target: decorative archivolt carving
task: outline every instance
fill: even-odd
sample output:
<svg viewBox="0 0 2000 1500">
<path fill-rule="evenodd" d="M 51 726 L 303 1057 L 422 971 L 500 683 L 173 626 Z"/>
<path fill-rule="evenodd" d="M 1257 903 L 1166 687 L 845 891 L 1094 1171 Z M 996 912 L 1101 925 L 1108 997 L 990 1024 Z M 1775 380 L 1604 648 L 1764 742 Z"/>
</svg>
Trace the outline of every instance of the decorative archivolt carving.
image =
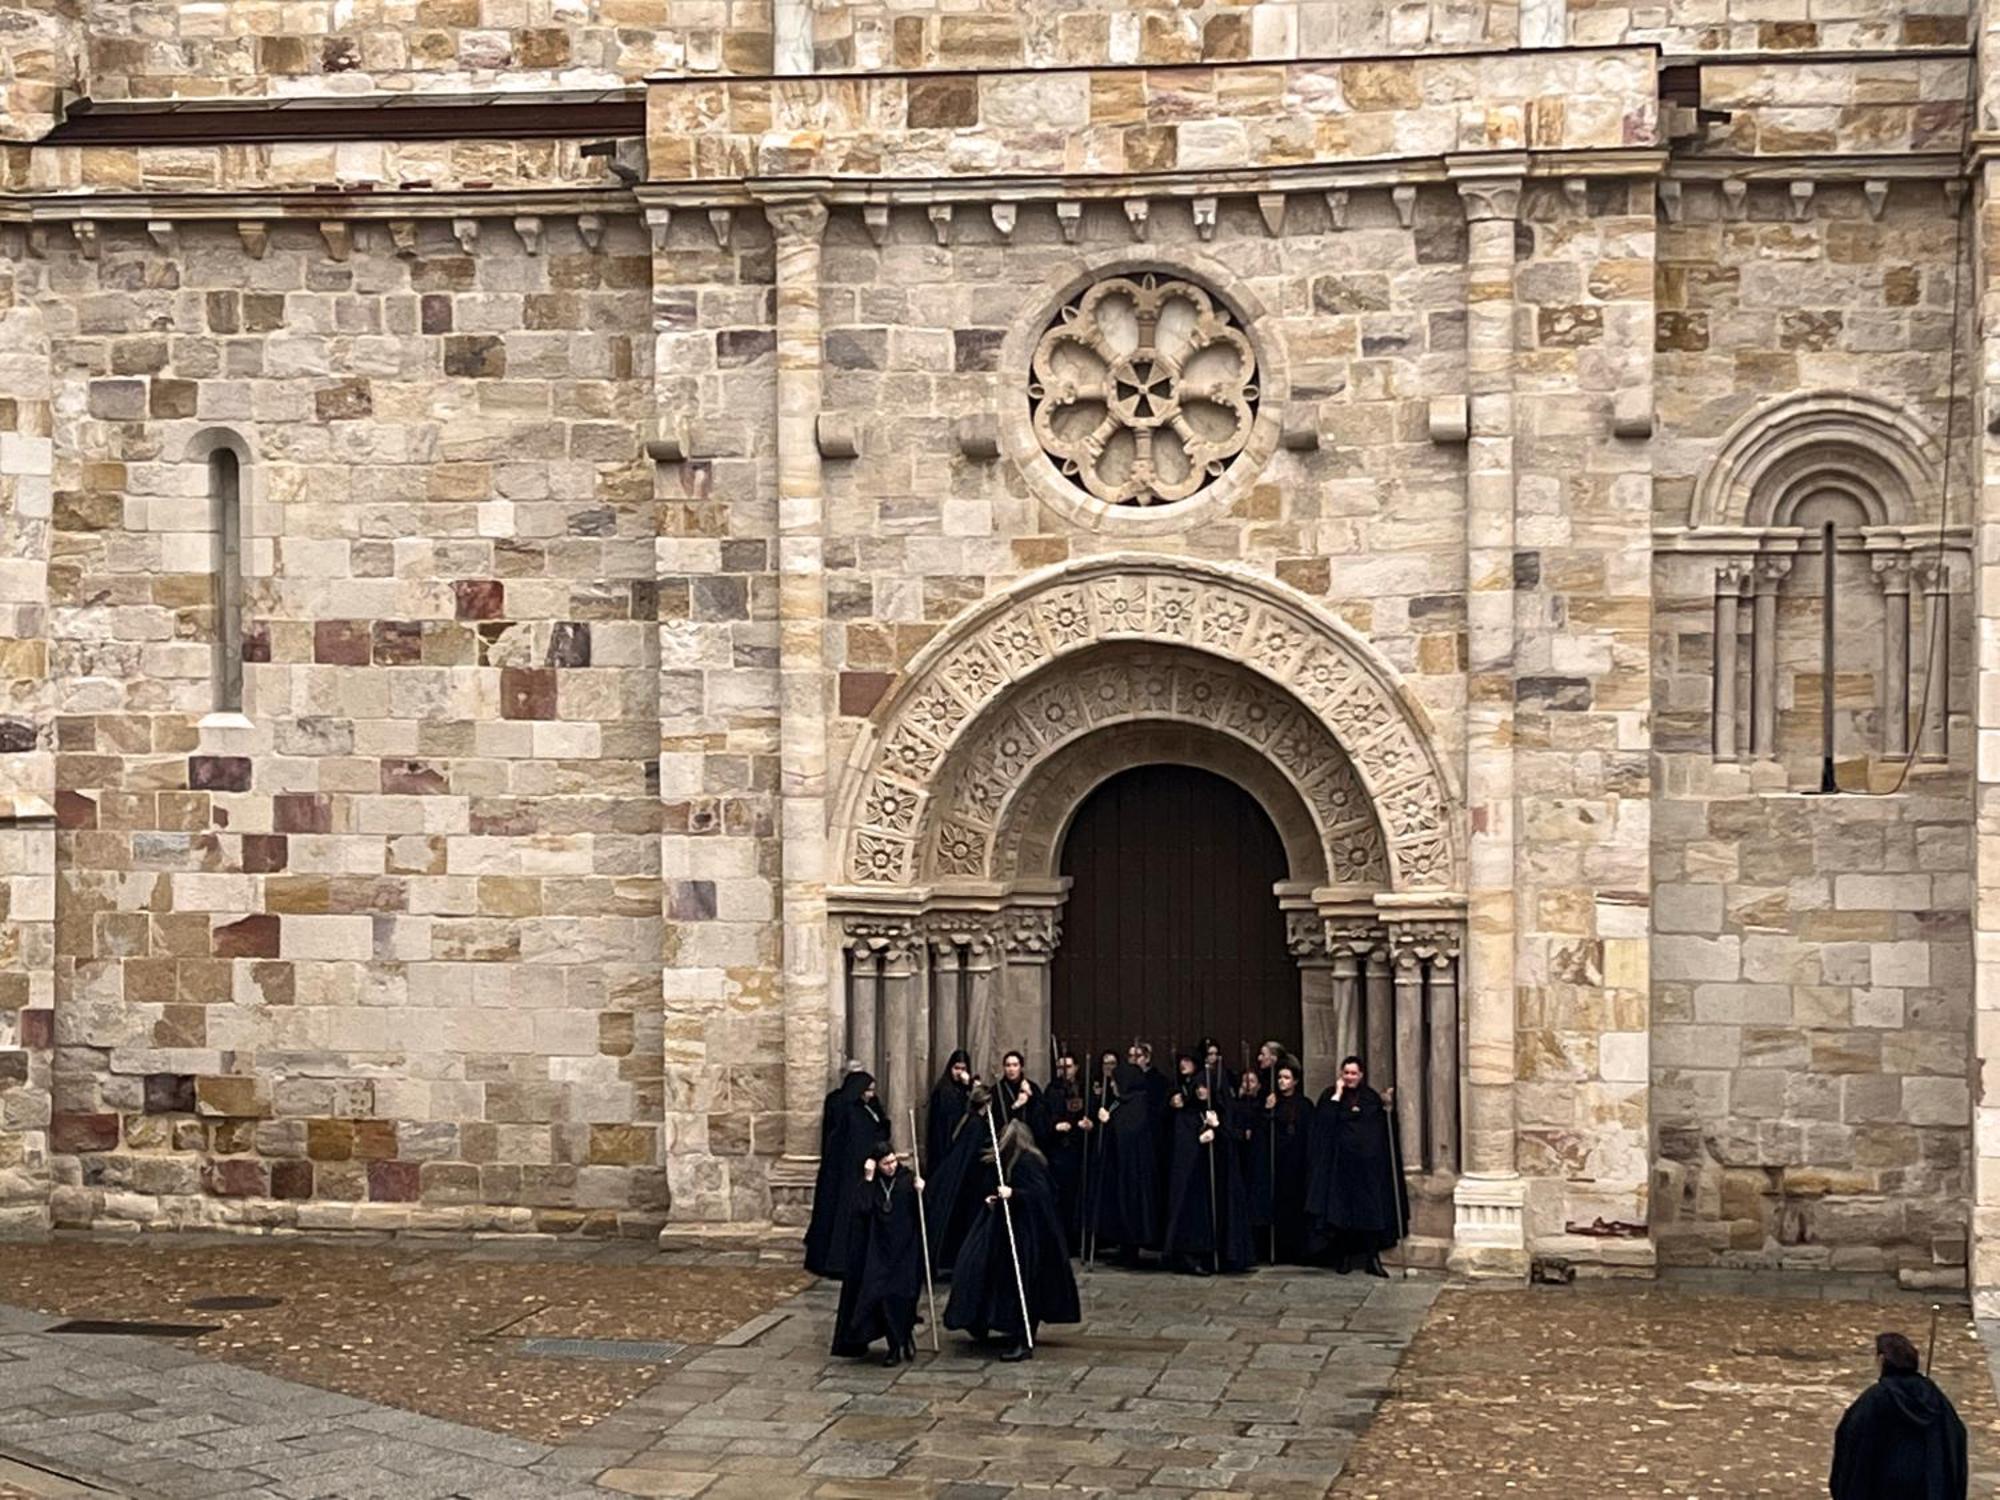
<svg viewBox="0 0 2000 1500">
<path fill-rule="evenodd" d="M 1040 764 L 1080 737 L 1115 724 L 1155 718 L 1199 725 L 1246 744 L 1277 763 L 1311 811 L 1326 853 L 1327 879 L 1335 883 L 1384 887 L 1390 882 L 1387 853 L 1372 801 L 1333 735 L 1286 692 L 1240 669 L 1208 665 L 1190 654 L 1135 658 L 1122 654 L 1115 659 L 1057 673 L 992 711 L 954 754 L 954 775 L 939 795 L 943 812 L 932 824 L 918 869 L 935 877 L 995 876 L 994 843 L 1010 796 Z M 883 779 L 874 801 L 899 803 L 894 783 Z"/>
<path fill-rule="evenodd" d="M 996 796 L 1056 744 L 1119 716 L 1185 719 L 1213 726 L 1260 748 L 1302 785 L 1328 826 L 1379 819 L 1390 887 L 1453 889 L 1458 868 L 1450 799 L 1420 716 L 1363 642 L 1270 581 L 1212 564 L 1110 556 L 1027 579 L 979 608 L 922 654 L 891 701 L 861 777 L 844 859 L 849 878 L 862 885 L 906 884 L 918 878 L 926 846 L 951 869 L 967 869 L 997 810 Z M 1147 670 L 1049 671 L 1074 656 L 1120 641 L 1159 643 L 1229 660 L 1243 670 L 1218 671 L 1197 660 Z M 977 765 L 974 776 L 947 775 L 961 764 Z M 953 805 L 936 806 L 949 785 Z M 1334 742 L 1316 745 L 1316 726 Z"/>
<path fill-rule="evenodd" d="M 1788 527 L 1798 503 L 1831 488 L 1855 499 L 1869 525 L 1906 523 L 1916 516 L 1934 514 L 1943 462 L 1931 434 L 1902 407 L 1861 392 L 1816 391 L 1791 394 L 1762 404 L 1737 422 L 1698 478 L 1689 519 L 1693 527 Z"/>
<path fill-rule="evenodd" d="M 1192 281 L 1142 274 L 1101 279 L 1064 305 L 1032 353 L 1030 394 L 1035 434 L 1060 471 L 1098 500 L 1113 505 L 1148 506 L 1186 500 L 1218 478 L 1249 441 L 1259 398 L 1256 352 L 1228 309 Z"/>
</svg>

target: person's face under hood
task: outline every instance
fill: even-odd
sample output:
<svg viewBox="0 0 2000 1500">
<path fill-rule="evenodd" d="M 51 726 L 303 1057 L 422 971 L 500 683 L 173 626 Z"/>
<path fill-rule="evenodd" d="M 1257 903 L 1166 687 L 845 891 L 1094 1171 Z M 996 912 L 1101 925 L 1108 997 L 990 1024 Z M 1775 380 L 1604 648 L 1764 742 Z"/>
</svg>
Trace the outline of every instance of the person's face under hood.
<svg viewBox="0 0 2000 1500">
<path fill-rule="evenodd" d="M 874 1080 L 872 1075 L 865 1072 L 855 1072 L 849 1074 L 843 1082 L 843 1094 L 846 1100 L 853 1103 L 872 1102 L 874 1095 Z"/>
</svg>

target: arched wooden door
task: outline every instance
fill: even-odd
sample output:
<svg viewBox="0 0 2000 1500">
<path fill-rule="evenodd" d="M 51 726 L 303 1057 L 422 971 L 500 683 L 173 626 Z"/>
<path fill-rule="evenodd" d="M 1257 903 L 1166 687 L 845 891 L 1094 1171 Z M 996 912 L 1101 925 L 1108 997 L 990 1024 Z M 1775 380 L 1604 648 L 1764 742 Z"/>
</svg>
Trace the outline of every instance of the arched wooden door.
<svg viewBox="0 0 2000 1500">
<path fill-rule="evenodd" d="M 1259 804 L 1236 784 L 1209 771 L 1163 763 L 1125 771 L 1096 787 L 1077 811 L 1063 844 L 1059 871 L 1071 880 L 1052 976 L 1052 1025 L 1063 1046 L 1087 1052 L 1113 1047 L 1121 1054 L 1135 1036 L 1149 1040 L 1164 1071 L 1172 1049 L 1212 1034 L 1234 1068 L 1241 1046 L 1276 1037 L 1296 1050 L 1301 1042 L 1300 982 L 1273 887 L 1290 873 L 1279 834 Z"/>
</svg>

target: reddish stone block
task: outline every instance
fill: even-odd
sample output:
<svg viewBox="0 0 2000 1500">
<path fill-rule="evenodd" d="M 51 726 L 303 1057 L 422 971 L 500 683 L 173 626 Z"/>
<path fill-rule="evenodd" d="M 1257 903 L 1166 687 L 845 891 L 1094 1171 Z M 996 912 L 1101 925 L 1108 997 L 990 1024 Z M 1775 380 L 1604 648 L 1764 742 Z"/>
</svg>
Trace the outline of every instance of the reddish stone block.
<svg viewBox="0 0 2000 1500">
<path fill-rule="evenodd" d="M 204 1115 L 237 1118 L 268 1118 L 272 1112 L 269 1100 L 264 1096 L 259 1079 L 236 1075 L 198 1076 L 195 1087 L 198 1112 Z"/>
<path fill-rule="evenodd" d="M 251 621 L 246 624 L 243 636 L 243 660 L 247 663 L 269 663 L 272 659 L 270 626 L 268 621 Z"/>
<path fill-rule="evenodd" d="M 454 581 L 455 617 L 461 620 L 487 620 L 501 618 L 504 613 L 504 583 L 496 579 L 469 579 Z"/>
<path fill-rule="evenodd" d="M 119 1143 L 120 1118 L 116 1113 L 79 1113 L 57 1112 L 51 1118 L 51 1147 L 57 1154 L 74 1154 L 115 1150 Z"/>
<path fill-rule="evenodd" d="M 97 803 L 92 799 L 72 790 L 58 789 L 55 801 L 58 828 L 67 830 L 94 829 L 97 825 Z"/>
<path fill-rule="evenodd" d="M 218 958 L 277 958 L 280 951 L 280 917 L 268 914 L 252 914 L 235 922 L 215 927 L 211 933 L 213 955 Z"/>
<path fill-rule="evenodd" d="M 423 632 L 421 623 L 416 621 L 377 621 L 373 628 L 373 661 L 377 666 L 402 666 L 420 664 L 423 653 Z"/>
<path fill-rule="evenodd" d="M 269 1177 L 266 1165 L 255 1158 L 233 1157 L 204 1163 L 202 1170 L 203 1187 L 211 1196 L 236 1198 L 269 1196 Z"/>
<path fill-rule="evenodd" d="M 247 756 L 193 755 L 188 758 L 188 785 L 190 789 L 200 791 L 247 792 L 252 786 L 252 762 Z"/>
<path fill-rule="evenodd" d="M 322 664 L 364 666 L 370 663 L 370 629 L 367 622 L 355 620 L 326 620 L 316 622 L 314 628 L 314 662 Z"/>
<path fill-rule="evenodd" d="M 318 793 L 284 793 L 274 797 L 273 812 L 274 828 L 281 833 L 331 833 L 331 801 L 327 795 Z"/>
<path fill-rule="evenodd" d="M 304 1200 L 312 1197 L 314 1182 L 314 1167 L 312 1162 L 305 1160 L 279 1160 L 270 1165 L 271 1197 L 288 1200 Z"/>
<path fill-rule="evenodd" d="M 503 668 L 501 674 L 501 705 L 503 718 L 515 720 L 551 720 L 557 718 L 557 679 L 553 669 Z"/>
<path fill-rule="evenodd" d="M 716 915 L 716 895 L 714 881 L 676 880 L 668 883 L 668 914 L 671 919 L 683 921 L 712 921 Z"/>
<path fill-rule="evenodd" d="M 241 868 L 244 874 L 284 872 L 288 865 L 288 842 L 285 836 L 277 834 L 246 834 L 242 836 Z"/>
<path fill-rule="evenodd" d="M 884 672 L 844 671 L 839 674 L 839 713 L 843 716 L 862 718 L 871 713 L 893 681 L 893 674 Z"/>
<path fill-rule="evenodd" d="M 20 1041 L 23 1047 L 30 1050 L 44 1050 L 53 1047 L 54 1013 L 52 1008 L 22 1009 L 16 1014 Z"/>
<path fill-rule="evenodd" d="M 385 1160 L 397 1155 L 397 1126 L 393 1120 L 355 1120 L 353 1124 L 353 1156 L 364 1160 Z"/>
<path fill-rule="evenodd" d="M 420 1195 L 420 1163 L 377 1159 L 368 1163 L 367 1172 L 368 1196 L 370 1200 L 384 1202 L 417 1202 Z"/>
</svg>

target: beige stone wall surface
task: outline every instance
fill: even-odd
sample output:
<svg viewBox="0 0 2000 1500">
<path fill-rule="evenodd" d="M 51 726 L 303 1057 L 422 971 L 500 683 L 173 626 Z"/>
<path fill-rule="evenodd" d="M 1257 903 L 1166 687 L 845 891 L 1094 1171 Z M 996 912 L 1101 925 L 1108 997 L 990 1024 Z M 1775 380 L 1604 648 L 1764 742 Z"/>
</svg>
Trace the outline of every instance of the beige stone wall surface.
<svg viewBox="0 0 2000 1500">
<path fill-rule="evenodd" d="M 1264 168 L 1480 151 L 1617 149 L 1658 144 L 1654 55 L 1640 48 L 1527 55 L 1521 53 L 1224 67 L 1076 69 L 927 76 L 888 74 L 790 80 L 689 79 L 655 86 L 648 95 L 650 175 L 664 182 L 789 176 L 898 179 L 1075 172 L 1123 173 Z"/>
<path fill-rule="evenodd" d="M 254 258 L 231 226 L 191 226 L 170 260 L 139 230 L 107 228 L 88 259 L 71 243 L 36 264 L 34 293 L 50 326 L 57 453 L 49 583 L 59 845 L 55 1144 L 60 1221 L 448 1224 L 608 1231 L 656 1226 L 667 1204 L 659 1141 L 661 1101 L 656 504 L 637 438 L 648 392 L 648 263 L 636 223 L 621 220 L 591 249 L 565 221 L 531 247 L 487 236 L 476 258 L 437 222 L 404 254 L 378 225 L 333 240 L 306 226 L 278 226 Z M 242 714 L 215 713 L 214 514 L 204 453 L 223 441 L 243 450 L 246 685 Z"/>
<path fill-rule="evenodd" d="M 771 64 L 772 0 L 364 0 L 358 4 L 311 3 L 280 5 L 264 0 L 226 0 L 201 7 L 162 0 L 91 0 L 89 11 L 88 63 L 93 97 L 108 100 L 352 97 L 375 92 L 437 94 L 615 88 L 664 70 L 768 72 Z"/>
<path fill-rule="evenodd" d="M 1969 702 L 1963 673 L 1953 669 L 1935 690 L 1949 717 L 1947 761 L 1915 766 L 1900 787 L 1901 758 L 1889 756 L 1886 577 L 1856 552 L 1837 555 L 1835 727 L 1840 796 L 1820 798 L 1823 585 L 1818 552 L 1796 556 L 1775 582 L 1772 700 L 1775 755 L 1717 763 L 1712 752 L 1718 555 L 1661 551 L 1654 572 L 1656 804 L 1653 981 L 1655 1236 L 1663 1259 L 1890 1270 L 1951 1277 L 1964 1260 L 1971 1151 Z M 1755 185 L 1735 208 L 1713 186 L 1688 187 L 1680 222 L 1662 227 L 1659 284 L 1660 437 L 1655 444 L 1657 523 L 1683 528 L 1728 433 L 1791 392 L 1859 390 L 1880 398 L 1941 445 L 1952 373 L 1954 271 L 1949 200 L 1933 182 L 1897 184 L 1875 211 L 1858 184 L 1822 186 L 1801 218 L 1784 188 Z M 1934 553 L 1942 481 L 1937 476 L 1888 518 L 1912 529 L 1919 564 Z M 1914 742 L 1931 621 L 1920 582 L 1910 615 L 1909 721 Z M 1955 663 L 1971 643 L 1962 557 L 1948 566 L 1957 603 L 1937 620 Z M 1748 689 L 1751 594 L 1742 603 L 1744 689 Z"/>
<path fill-rule="evenodd" d="M 34 140 L 55 125 L 67 95 L 81 91 L 86 75 L 84 27 L 80 24 L 82 0 L 10 0 L 0 7 L 0 143 Z"/>
</svg>

